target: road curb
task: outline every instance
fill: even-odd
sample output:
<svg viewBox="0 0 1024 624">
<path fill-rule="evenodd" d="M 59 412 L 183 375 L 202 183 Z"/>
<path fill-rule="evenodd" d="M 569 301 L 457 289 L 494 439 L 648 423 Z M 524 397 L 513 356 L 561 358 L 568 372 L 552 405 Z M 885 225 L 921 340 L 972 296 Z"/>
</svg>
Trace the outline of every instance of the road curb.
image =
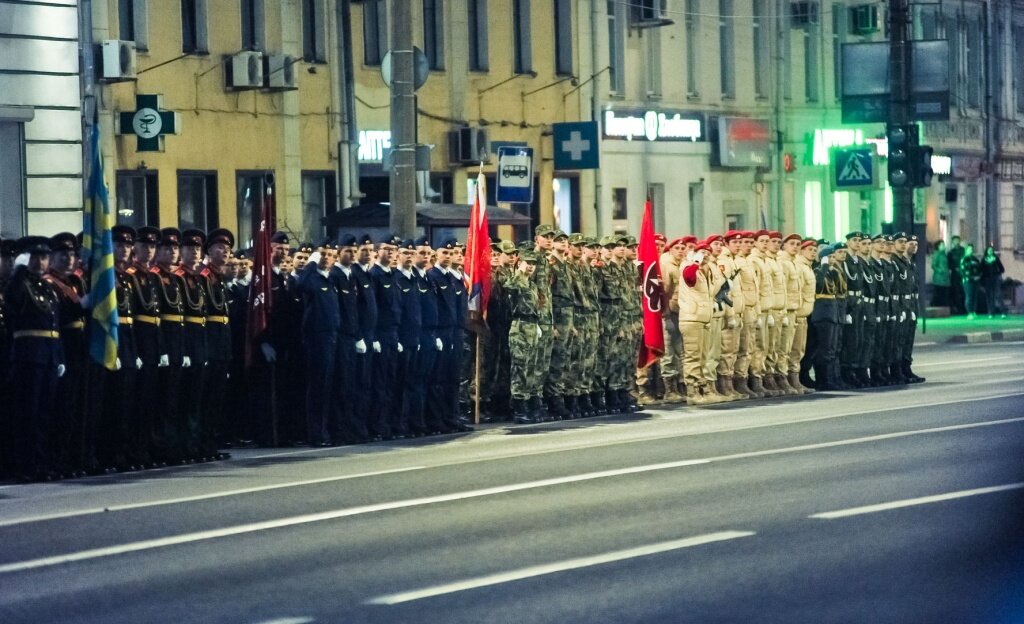
<svg viewBox="0 0 1024 624">
<path fill-rule="evenodd" d="M 968 332 L 951 336 L 943 342 L 950 344 L 973 344 L 994 342 L 1024 340 L 1024 330 L 1013 329 L 987 332 Z"/>
</svg>

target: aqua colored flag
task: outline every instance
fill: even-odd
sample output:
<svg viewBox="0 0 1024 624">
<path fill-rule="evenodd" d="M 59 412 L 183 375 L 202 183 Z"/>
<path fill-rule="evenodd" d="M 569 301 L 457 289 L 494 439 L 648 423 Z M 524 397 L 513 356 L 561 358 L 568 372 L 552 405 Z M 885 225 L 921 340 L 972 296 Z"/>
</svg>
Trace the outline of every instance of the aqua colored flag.
<svg viewBox="0 0 1024 624">
<path fill-rule="evenodd" d="M 99 145 L 100 129 L 97 123 L 93 128 L 91 139 L 92 160 L 84 207 L 83 246 L 87 254 L 90 287 L 89 302 L 91 309 L 88 334 L 88 351 L 92 359 L 109 370 L 115 370 L 118 350 L 118 311 L 116 295 L 112 234 L 114 220 L 110 210 L 108 192 L 105 182 Z"/>
</svg>

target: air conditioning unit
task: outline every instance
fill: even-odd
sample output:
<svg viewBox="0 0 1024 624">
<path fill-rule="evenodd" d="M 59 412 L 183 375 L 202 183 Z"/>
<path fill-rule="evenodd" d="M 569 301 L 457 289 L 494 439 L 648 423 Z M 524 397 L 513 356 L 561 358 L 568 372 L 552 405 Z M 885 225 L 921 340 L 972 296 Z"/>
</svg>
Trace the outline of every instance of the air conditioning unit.
<svg viewBox="0 0 1024 624">
<path fill-rule="evenodd" d="M 850 29 L 852 34 L 864 36 L 878 32 L 880 30 L 879 21 L 879 13 L 876 5 L 862 5 L 850 7 Z"/>
<path fill-rule="evenodd" d="M 263 53 L 256 51 L 243 51 L 229 58 L 226 65 L 227 78 L 226 83 L 229 89 L 241 90 L 262 88 L 264 84 L 263 67 Z"/>
<path fill-rule="evenodd" d="M 297 89 L 295 71 L 295 64 L 300 60 L 293 56 L 287 55 L 270 54 L 264 57 L 264 71 L 265 87 L 272 90 L 292 90 Z"/>
<path fill-rule="evenodd" d="M 448 146 L 449 164 L 472 164 L 487 163 L 490 156 L 488 134 L 486 130 L 478 127 L 466 127 L 448 132 Z"/>
<path fill-rule="evenodd" d="M 103 40 L 101 45 L 102 57 L 101 77 L 103 81 L 112 82 L 136 80 L 136 47 L 134 41 L 110 40 Z"/>
<path fill-rule="evenodd" d="M 809 2 L 794 2 L 790 3 L 791 21 L 792 27 L 797 28 L 803 28 L 813 24 L 819 23 L 819 19 L 818 6 L 817 2 Z"/>
</svg>

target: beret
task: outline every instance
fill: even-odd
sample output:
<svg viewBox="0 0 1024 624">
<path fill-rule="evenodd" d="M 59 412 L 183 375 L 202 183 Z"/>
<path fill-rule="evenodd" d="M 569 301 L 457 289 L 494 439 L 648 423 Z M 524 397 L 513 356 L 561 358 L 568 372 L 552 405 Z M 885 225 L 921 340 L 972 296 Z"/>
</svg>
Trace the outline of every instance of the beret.
<svg viewBox="0 0 1024 624">
<path fill-rule="evenodd" d="M 279 230 L 272 235 L 269 242 L 276 244 L 282 244 L 286 245 L 290 243 L 289 237 L 287 233 L 283 231 Z"/>
<path fill-rule="evenodd" d="M 794 233 L 792 233 L 788 235 L 783 239 L 783 242 L 787 242 L 791 240 L 803 241 L 803 237 L 801 235 Z"/>
<path fill-rule="evenodd" d="M 357 246 L 357 242 L 355 236 L 351 234 L 345 234 L 341 236 L 338 244 L 339 248 L 342 247 L 353 247 Z"/>
</svg>

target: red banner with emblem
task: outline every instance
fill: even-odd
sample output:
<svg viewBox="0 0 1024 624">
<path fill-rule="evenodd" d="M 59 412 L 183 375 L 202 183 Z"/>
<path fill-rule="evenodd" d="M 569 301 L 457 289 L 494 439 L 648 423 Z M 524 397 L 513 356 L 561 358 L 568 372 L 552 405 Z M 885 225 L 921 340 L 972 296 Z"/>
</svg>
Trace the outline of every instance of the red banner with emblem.
<svg viewBox="0 0 1024 624">
<path fill-rule="evenodd" d="M 653 223 L 651 200 L 647 199 L 645 206 L 638 246 L 638 257 L 641 282 L 641 300 L 643 315 L 643 338 L 638 358 L 638 367 L 644 368 L 655 362 L 663 355 L 665 350 L 662 319 L 663 289 Z"/>
<path fill-rule="evenodd" d="M 252 278 L 250 285 L 246 323 L 246 364 L 250 367 L 253 363 L 253 351 L 267 329 L 272 305 L 272 256 L 270 240 L 275 222 L 275 209 L 272 193 L 272 188 L 268 185 L 262 198 L 259 227 L 254 238 Z"/>
</svg>

